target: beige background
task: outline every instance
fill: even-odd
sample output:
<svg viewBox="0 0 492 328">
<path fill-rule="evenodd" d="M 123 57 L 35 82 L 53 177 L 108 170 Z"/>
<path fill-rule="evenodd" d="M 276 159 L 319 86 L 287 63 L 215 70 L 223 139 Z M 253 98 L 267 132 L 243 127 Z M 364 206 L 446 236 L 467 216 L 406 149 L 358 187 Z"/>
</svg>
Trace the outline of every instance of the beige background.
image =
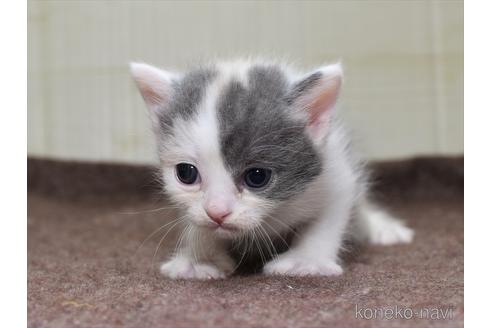
<svg viewBox="0 0 492 328">
<path fill-rule="evenodd" d="M 463 153 L 463 3 L 459 1 L 391 1 L 242 2 L 224 1 L 171 2 L 159 1 L 28 1 L 28 154 L 38 156 L 71 159 L 147 163 L 155 161 L 152 138 L 144 106 L 129 76 L 127 62 L 134 60 L 146 61 L 162 67 L 180 69 L 198 59 L 252 55 L 264 55 L 289 59 L 303 67 L 310 67 L 342 58 L 346 71 L 346 83 L 342 99 L 346 121 L 354 132 L 357 145 L 370 158 L 397 158 L 423 154 L 450 154 Z"/>
</svg>

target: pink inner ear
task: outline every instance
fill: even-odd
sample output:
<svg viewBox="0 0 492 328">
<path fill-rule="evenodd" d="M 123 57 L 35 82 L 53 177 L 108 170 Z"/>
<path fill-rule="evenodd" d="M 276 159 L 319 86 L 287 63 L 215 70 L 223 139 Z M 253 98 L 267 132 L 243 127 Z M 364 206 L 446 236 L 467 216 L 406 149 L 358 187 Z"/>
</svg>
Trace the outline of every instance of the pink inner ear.
<svg viewBox="0 0 492 328">
<path fill-rule="evenodd" d="M 140 79 L 136 81 L 143 97 L 147 104 L 153 106 L 165 103 L 168 97 L 168 90 L 166 90 L 166 86 L 163 81 L 156 79 L 152 77 L 149 77 L 149 80 L 144 80 Z"/>
<path fill-rule="evenodd" d="M 338 93 L 338 88 L 339 82 L 332 81 L 334 82 L 327 86 L 322 89 L 318 91 L 320 91 L 313 100 L 307 107 L 309 114 L 309 125 L 317 125 L 319 120 L 323 120 L 322 118 L 323 114 L 329 112 L 331 108 L 335 105 Z"/>
</svg>

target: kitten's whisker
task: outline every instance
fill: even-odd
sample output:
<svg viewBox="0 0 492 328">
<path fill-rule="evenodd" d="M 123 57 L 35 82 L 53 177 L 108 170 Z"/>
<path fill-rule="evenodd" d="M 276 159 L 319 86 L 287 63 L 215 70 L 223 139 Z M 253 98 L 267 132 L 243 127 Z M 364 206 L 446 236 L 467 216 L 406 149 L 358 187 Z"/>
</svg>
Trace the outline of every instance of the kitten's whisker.
<svg viewBox="0 0 492 328">
<path fill-rule="evenodd" d="M 256 231 L 256 227 L 252 230 L 253 234 L 254 240 L 260 255 L 262 262 L 263 266 L 266 262 L 266 258 L 264 256 L 263 250 L 262 250 L 260 241 L 261 240 L 257 239 L 255 229 Z"/>
<path fill-rule="evenodd" d="M 166 227 L 175 222 L 181 219 L 183 217 L 179 217 L 165 224 L 153 231 L 150 235 L 146 237 L 142 243 L 141 243 L 133 255 L 134 257 L 138 252 L 141 248 L 142 248 L 145 243 L 157 233 Z"/>
<path fill-rule="evenodd" d="M 234 272 L 239 268 L 241 264 L 244 259 L 245 256 L 248 251 L 247 246 L 246 248 L 247 243 L 246 243 L 248 239 L 241 235 L 240 240 L 240 244 L 241 244 L 243 239 L 245 239 L 246 246 L 245 244 L 244 247 L 244 248 L 240 259 L 236 266 L 233 268 L 232 272 Z"/>
<path fill-rule="evenodd" d="M 190 227 L 190 235 L 191 233 L 193 237 L 193 241 L 192 245 L 197 246 L 199 246 L 198 241 L 199 243 L 199 238 L 198 231 L 196 228 L 192 227 L 191 229 Z M 199 253 L 197 257 L 197 247 L 193 247 L 193 253 L 196 263 L 200 262 L 199 261 L 200 255 Z"/>
<path fill-rule="evenodd" d="M 269 224 L 265 221 L 262 222 L 264 223 L 275 233 L 286 246 L 288 249 L 290 246 L 281 235 L 280 233 L 275 230 L 277 229 L 275 229 Z"/>
<path fill-rule="evenodd" d="M 270 237 L 263 227 L 260 224 L 259 228 L 260 230 L 258 231 L 262 231 L 263 239 L 264 237 L 267 249 L 269 252 L 272 259 L 278 256 L 278 254 L 274 245 Z M 273 249 L 270 249 L 270 245 L 271 247 Z M 269 246 L 268 244 L 269 241 Z M 265 237 L 266 235 L 266 239 Z"/>
<path fill-rule="evenodd" d="M 182 222 L 182 220 L 176 220 L 176 222 L 171 226 L 160 240 L 157 246 L 155 251 L 151 262 L 151 267 L 154 268 L 155 258 L 159 250 L 162 243 L 171 230 L 173 230 L 178 224 Z"/>
<path fill-rule="evenodd" d="M 287 229 L 293 233 L 296 237 L 299 237 L 299 235 L 297 231 L 287 224 L 278 219 L 271 215 L 267 214 L 264 214 L 273 220 L 277 223 L 282 225 Z"/>
<path fill-rule="evenodd" d="M 177 209 L 182 207 L 176 206 L 172 206 L 174 207 L 168 206 L 164 207 L 162 207 L 154 209 L 146 210 L 131 212 L 121 212 L 118 214 L 127 215 L 133 215 L 149 213 L 157 212 L 166 210 L 171 209 Z"/>
<path fill-rule="evenodd" d="M 193 258 L 195 261 L 195 263 L 198 263 L 198 260 L 196 254 L 196 243 L 195 237 L 196 237 L 192 230 L 194 230 L 192 225 L 190 225 L 190 227 L 187 231 L 186 235 L 183 239 L 187 242 L 188 246 L 189 247 L 192 254 Z"/>
<path fill-rule="evenodd" d="M 185 228 L 182 230 L 174 249 L 173 254 L 177 254 L 179 252 L 177 251 L 183 250 L 181 246 L 181 245 L 183 241 L 184 236 L 185 238 L 185 233 L 187 232 L 191 225 L 189 224 L 187 224 Z"/>
</svg>

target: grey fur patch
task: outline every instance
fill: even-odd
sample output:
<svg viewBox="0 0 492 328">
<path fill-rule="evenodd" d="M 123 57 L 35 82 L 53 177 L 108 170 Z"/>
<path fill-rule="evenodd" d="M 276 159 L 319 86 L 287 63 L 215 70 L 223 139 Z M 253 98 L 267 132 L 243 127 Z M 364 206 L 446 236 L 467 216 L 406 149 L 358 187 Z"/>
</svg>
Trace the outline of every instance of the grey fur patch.
<svg viewBox="0 0 492 328">
<path fill-rule="evenodd" d="M 244 86 L 238 81 L 231 81 L 219 97 L 217 112 L 219 122 L 221 151 L 224 157 L 226 165 L 232 174 L 238 186 L 242 186 L 243 174 L 246 169 L 254 167 L 270 168 L 273 172 L 271 182 L 263 189 L 251 191 L 266 198 L 276 200 L 284 200 L 296 195 L 307 187 L 308 183 L 321 173 L 322 163 L 320 156 L 315 150 L 311 141 L 305 132 L 305 123 L 291 118 L 288 114 L 291 109 L 292 90 L 286 77 L 278 66 L 253 66 L 248 73 L 248 85 Z"/>
<path fill-rule="evenodd" d="M 217 71 L 213 68 L 199 68 L 191 71 L 178 81 L 174 82 L 173 87 L 173 94 L 168 104 L 160 112 L 159 122 L 160 124 L 160 132 L 164 134 L 170 133 L 173 125 L 173 121 L 177 118 L 188 120 L 192 118 L 198 112 L 198 107 L 201 102 L 208 84 L 210 84 L 217 75 Z"/>
</svg>

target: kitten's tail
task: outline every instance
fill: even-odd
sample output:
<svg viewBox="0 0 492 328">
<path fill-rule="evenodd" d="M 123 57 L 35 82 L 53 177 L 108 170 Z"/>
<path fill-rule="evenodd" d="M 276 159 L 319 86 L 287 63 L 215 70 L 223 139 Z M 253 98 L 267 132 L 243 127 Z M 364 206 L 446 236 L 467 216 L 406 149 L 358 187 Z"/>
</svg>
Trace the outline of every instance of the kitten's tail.
<svg viewBox="0 0 492 328">
<path fill-rule="evenodd" d="M 413 239 L 414 235 L 414 231 L 406 226 L 402 221 L 390 215 L 389 213 L 370 202 L 366 198 L 359 203 L 357 208 L 351 231 L 351 235 L 356 241 L 365 242 L 372 244 L 385 245 L 389 245 L 401 243 L 410 243 Z"/>
</svg>

